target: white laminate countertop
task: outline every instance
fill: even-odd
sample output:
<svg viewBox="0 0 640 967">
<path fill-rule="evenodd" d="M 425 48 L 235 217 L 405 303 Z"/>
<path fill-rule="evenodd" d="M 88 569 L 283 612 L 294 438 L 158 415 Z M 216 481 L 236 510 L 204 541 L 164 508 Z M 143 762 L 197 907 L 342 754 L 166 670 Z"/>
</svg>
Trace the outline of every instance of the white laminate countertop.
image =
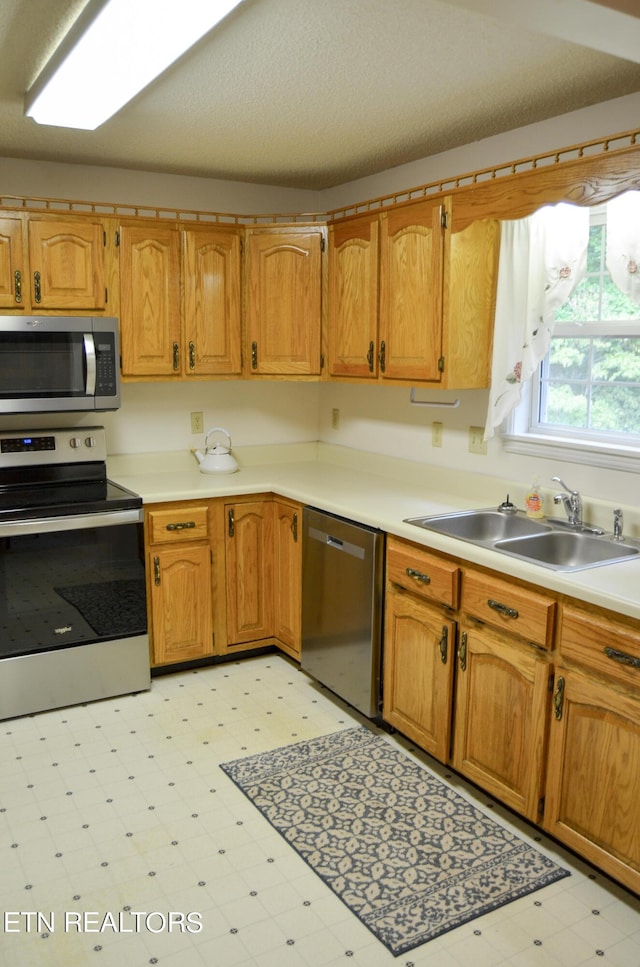
<svg viewBox="0 0 640 967">
<path fill-rule="evenodd" d="M 425 530 L 404 522 L 404 518 L 424 516 L 460 510 L 497 506 L 505 497 L 509 483 L 488 477 L 437 470 L 426 465 L 323 444 L 307 444 L 233 449 L 241 467 L 233 474 L 201 474 L 196 458 L 189 451 L 133 455 L 117 455 L 108 458 L 108 477 L 142 496 L 143 504 L 253 494 L 274 493 L 362 523 L 456 557 L 611 610 L 640 620 L 640 556 L 631 560 L 571 573 L 562 572 L 509 557 L 493 550 Z M 512 498 L 516 501 L 517 486 L 511 488 Z"/>
</svg>

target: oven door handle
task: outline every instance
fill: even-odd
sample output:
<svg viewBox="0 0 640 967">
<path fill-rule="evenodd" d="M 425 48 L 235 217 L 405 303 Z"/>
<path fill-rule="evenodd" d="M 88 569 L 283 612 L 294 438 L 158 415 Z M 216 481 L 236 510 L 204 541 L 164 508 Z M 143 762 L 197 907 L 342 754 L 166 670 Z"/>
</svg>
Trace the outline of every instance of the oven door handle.
<svg viewBox="0 0 640 967">
<path fill-rule="evenodd" d="M 92 333 L 83 333 L 85 359 L 86 363 L 86 381 L 85 392 L 87 396 L 92 397 L 95 395 L 96 381 L 96 357 L 94 337 Z"/>
<path fill-rule="evenodd" d="M 84 514 L 56 517 L 17 520 L 0 523 L 0 537 L 13 537 L 34 534 L 48 533 L 123 525 L 143 522 L 143 513 L 141 509 L 127 510 L 93 514 Z"/>
</svg>

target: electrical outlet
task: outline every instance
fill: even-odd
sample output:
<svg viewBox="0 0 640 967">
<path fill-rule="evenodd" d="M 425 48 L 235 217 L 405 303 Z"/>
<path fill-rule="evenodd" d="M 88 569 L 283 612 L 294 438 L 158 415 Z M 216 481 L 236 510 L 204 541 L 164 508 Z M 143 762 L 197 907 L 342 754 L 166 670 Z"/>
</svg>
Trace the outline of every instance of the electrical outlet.
<svg viewBox="0 0 640 967">
<path fill-rule="evenodd" d="M 331 425 L 332 429 L 337 430 L 340 425 L 340 408 L 332 408 L 331 415 Z"/>
<path fill-rule="evenodd" d="M 469 429 L 469 452 L 477 454 L 487 454 L 487 442 L 483 439 L 484 435 L 484 428 L 471 426 Z"/>
<path fill-rule="evenodd" d="M 443 426 L 442 422 L 438 421 L 432 421 L 432 447 L 442 448 L 443 432 Z"/>
<path fill-rule="evenodd" d="M 200 412 L 191 412 L 191 430 L 192 434 L 198 434 L 203 433 L 203 412 L 199 411 Z"/>
</svg>

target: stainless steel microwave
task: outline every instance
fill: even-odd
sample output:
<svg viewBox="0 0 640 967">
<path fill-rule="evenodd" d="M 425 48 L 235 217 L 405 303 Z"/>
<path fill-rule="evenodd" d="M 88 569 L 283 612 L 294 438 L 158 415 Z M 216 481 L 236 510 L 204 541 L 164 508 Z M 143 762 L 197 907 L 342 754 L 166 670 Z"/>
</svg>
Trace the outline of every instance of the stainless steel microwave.
<svg viewBox="0 0 640 967">
<path fill-rule="evenodd" d="M 114 318 L 88 317 L 17 316 L 0 316 L 0 414 L 112 410 L 118 409 L 120 405 L 119 354 L 118 320 Z"/>
</svg>

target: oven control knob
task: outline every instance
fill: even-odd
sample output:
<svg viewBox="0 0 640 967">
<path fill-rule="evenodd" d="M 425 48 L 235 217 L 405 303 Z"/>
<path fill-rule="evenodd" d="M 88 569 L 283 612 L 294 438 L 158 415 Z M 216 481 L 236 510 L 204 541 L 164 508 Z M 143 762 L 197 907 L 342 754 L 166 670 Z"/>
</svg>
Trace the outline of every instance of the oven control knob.
<svg viewBox="0 0 640 967">
<path fill-rule="evenodd" d="M 80 438 L 76 437 L 71 437 L 69 441 L 70 446 L 75 449 L 79 448 L 81 446 L 81 442 Z"/>
<path fill-rule="evenodd" d="M 85 446 L 89 448 L 94 448 L 96 445 L 96 440 L 93 436 L 89 436 L 85 438 Z"/>
</svg>

